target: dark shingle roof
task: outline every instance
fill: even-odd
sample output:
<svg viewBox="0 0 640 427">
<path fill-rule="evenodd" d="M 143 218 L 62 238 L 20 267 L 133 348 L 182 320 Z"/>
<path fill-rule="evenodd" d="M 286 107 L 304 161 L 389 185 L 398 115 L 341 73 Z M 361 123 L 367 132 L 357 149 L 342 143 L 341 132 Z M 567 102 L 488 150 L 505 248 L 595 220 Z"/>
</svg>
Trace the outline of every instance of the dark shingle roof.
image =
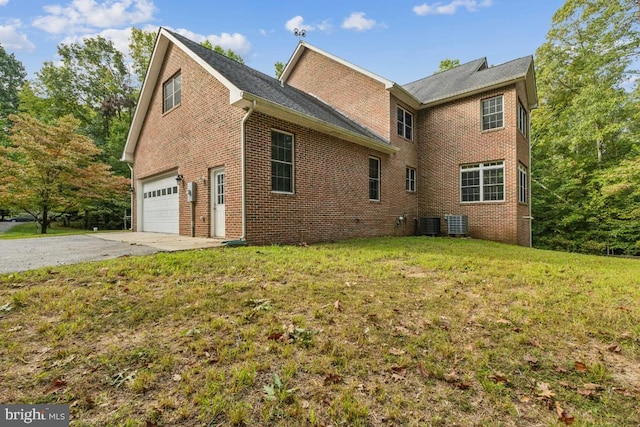
<svg viewBox="0 0 640 427">
<path fill-rule="evenodd" d="M 281 85 L 280 81 L 274 78 L 202 46 L 176 33 L 165 29 L 168 32 L 218 72 L 239 89 L 271 102 L 362 136 L 386 144 L 390 143 L 365 127 L 350 119 L 320 100 L 302 91 L 287 85 Z"/>
<path fill-rule="evenodd" d="M 461 65 L 452 69 L 403 85 L 404 88 L 422 103 L 427 104 L 484 88 L 519 78 L 525 77 L 533 60 L 532 55 L 491 67 L 487 67 L 486 58 L 481 58 Z"/>
</svg>

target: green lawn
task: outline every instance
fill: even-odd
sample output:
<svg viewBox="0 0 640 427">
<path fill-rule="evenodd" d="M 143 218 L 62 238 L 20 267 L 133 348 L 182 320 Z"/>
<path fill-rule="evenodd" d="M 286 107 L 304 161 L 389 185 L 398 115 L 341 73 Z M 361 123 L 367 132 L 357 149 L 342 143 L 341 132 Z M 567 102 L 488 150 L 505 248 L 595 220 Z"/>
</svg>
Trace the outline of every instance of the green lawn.
<svg viewBox="0 0 640 427">
<path fill-rule="evenodd" d="M 76 228 L 64 227 L 57 223 L 55 223 L 47 229 L 47 233 L 43 235 L 40 232 L 40 225 L 35 222 L 30 222 L 26 223 L 19 223 L 2 233 L 0 233 L 0 239 L 11 239 L 26 238 L 43 237 L 55 235 L 69 235 L 86 234 L 92 231 Z"/>
<path fill-rule="evenodd" d="M 543 251 L 468 239 L 426 238 L 379 238 L 304 247 L 285 246 L 226 248 L 128 258 L 0 276 L 0 403 L 70 403 L 74 426 L 193 426 L 392 426 L 517 426 L 570 424 L 577 426 L 636 426 L 640 424 L 640 261 Z"/>
</svg>

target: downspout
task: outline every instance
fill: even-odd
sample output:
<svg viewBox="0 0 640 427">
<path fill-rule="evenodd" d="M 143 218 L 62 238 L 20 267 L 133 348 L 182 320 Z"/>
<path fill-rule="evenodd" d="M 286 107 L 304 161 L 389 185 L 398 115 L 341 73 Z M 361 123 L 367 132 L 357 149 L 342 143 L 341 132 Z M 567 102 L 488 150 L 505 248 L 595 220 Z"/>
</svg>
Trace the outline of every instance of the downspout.
<svg viewBox="0 0 640 427">
<path fill-rule="evenodd" d="M 531 110 L 529 113 L 528 127 L 527 132 L 528 132 L 529 164 L 529 171 L 528 194 L 528 198 L 529 204 L 528 208 L 529 212 L 528 218 L 529 222 L 530 238 L 529 247 L 533 247 L 532 243 L 533 243 L 532 223 L 533 219 L 532 214 L 532 191 L 533 171 L 533 167 L 531 143 Z"/>
<path fill-rule="evenodd" d="M 135 192 L 134 171 L 131 163 L 127 162 L 127 164 L 130 170 L 130 208 L 131 211 L 130 220 L 131 221 L 130 226 L 131 230 L 133 230 L 133 212 L 134 196 Z M 137 214 L 136 216 L 136 221 L 137 219 Z M 136 232 L 137 230 L 137 225 L 136 227 Z"/>
<path fill-rule="evenodd" d="M 242 234 L 239 240 L 245 241 L 246 239 L 246 163 L 246 155 L 245 151 L 246 141 L 246 122 L 255 109 L 256 101 L 253 99 L 251 106 L 247 111 L 242 120 L 241 125 L 241 205 L 242 227 Z"/>
</svg>

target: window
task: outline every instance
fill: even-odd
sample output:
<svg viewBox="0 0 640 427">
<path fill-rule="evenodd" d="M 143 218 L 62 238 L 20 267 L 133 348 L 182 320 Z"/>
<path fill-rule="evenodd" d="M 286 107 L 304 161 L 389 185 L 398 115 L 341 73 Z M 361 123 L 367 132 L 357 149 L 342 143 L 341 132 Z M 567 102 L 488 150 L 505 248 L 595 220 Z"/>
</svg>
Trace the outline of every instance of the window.
<svg viewBox="0 0 640 427">
<path fill-rule="evenodd" d="M 503 127 L 503 96 L 498 96 L 493 98 L 482 100 L 482 130 L 488 130 Z"/>
<path fill-rule="evenodd" d="M 520 163 L 518 166 L 518 201 L 521 203 L 528 203 L 528 187 L 527 172 L 527 168 Z"/>
<path fill-rule="evenodd" d="M 380 198 L 380 159 L 373 157 L 369 157 L 369 199 L 378 201 Z"/>
<path fill-rule="evenodd" d="M 166 112 L 179 105 L 181 101 L 181 75 L 179 72 L 163 84 L 163 97 L 164 101 L 163 112 Z"/>
<path fill-rule="evenodd" d="M 271 179 L 272 191 L 276 192 L 293 193 L 293 135 L 276 131 L 272 131 L 271 136 Z"/>
<path fill-rule="evenodd" d="M 499 162 L 484 163 L 461 166 L 460 176 L 461 188 L 461 202 L 468 202 L 499 201 L 504 201 L 504 161 L 497 161 Z"/>
<path fill-rule="evenodd" d="M 406 191 L 413 192 L 415 192 L 416 188 L 416 182 L 415 184 L 416 176 L 416 170 L 410 167 L 406 168 Z"/>
<path fill-rule="evenodd" d="M 413 115 L 409 112 L 400 107 L 397 107 L 397 125 L 398 135 L 402 136 L 407 139 L 412 140 L 413 119 Z"/>
<path fill-rule="evenodd" d="M 528 137 L 528 115 L 527 111 L 522 104 L 518 101 L 517 114 L 517 122 L 518 128 L 524 137 Z"/>
</svg>

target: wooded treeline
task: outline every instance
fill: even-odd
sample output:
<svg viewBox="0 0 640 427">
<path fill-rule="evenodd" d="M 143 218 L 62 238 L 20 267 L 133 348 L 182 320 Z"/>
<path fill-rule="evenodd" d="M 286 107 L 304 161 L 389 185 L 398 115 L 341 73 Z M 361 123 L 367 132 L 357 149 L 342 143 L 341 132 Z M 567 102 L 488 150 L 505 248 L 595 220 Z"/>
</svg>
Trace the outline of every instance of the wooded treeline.
<svg viewBox="0 0 640 427">
<path fill-rule="evenodd" d="M 545 42 L 537 51 L 535 57 L 539 105 L 531 116 L 533 237 L 535 247 L 602 254 L 640 255 L 640 87 L 637 73 L 640 45 L 638 2 L 634 0 L 567 0 L 554 16 Z M 32 81 L 26 81 L 23 65 L 0 47 L 0 128 L 0 143 L 6 159 L 0 170 L 6 182 L 27 179 L 16 173 L 8 174 L 7 170 L 27 161 L 25 154 L 12 149 L 18 140 L 12 133 L 11 114 L 28 115 L 46 127 L 24 119 L 13 119 L 17 123 L 31 123 L 45 133 L 75 125 L 77 133 L 93 141 L 98 150 L 91 155 L 92 161 L 107 165 L 116 177 L 127 178 L 130 170 L 120 159 L 139 92 L 153 47 L 155 34 L 133 28 L 128 58 L 109 41 L 100 37 L 85 39 L 82 44 L 61 44 L 58 49 L 60 63 L 46 62 Z M 82 210 L 119 222 L 120 213 L 129 207 L 129 197 L 122 180 L 114 179 L 111 192 L 99 186 L 83 193 L 98 196 L 101 190 L 109 197 L 74 198 L 80 187 L 72 182 L 41 184 L 31 199 L 0 188 L 0 207 L 30 211 L 28 206 L 43 204 L 43 194 L 61 189 L 68 190 L 49 211 L 67 212 Z M 241 61 L 235 53 L 216 46 L 214 50 Z M 23 193 L 27 186 L 14 187 Z M 104 186 L 106 177 L 96 180 Z M 284 67 L 276 63 L 276 73 Z M 22 141 L 28 141 L 22 128 Z"/>
</svg>

